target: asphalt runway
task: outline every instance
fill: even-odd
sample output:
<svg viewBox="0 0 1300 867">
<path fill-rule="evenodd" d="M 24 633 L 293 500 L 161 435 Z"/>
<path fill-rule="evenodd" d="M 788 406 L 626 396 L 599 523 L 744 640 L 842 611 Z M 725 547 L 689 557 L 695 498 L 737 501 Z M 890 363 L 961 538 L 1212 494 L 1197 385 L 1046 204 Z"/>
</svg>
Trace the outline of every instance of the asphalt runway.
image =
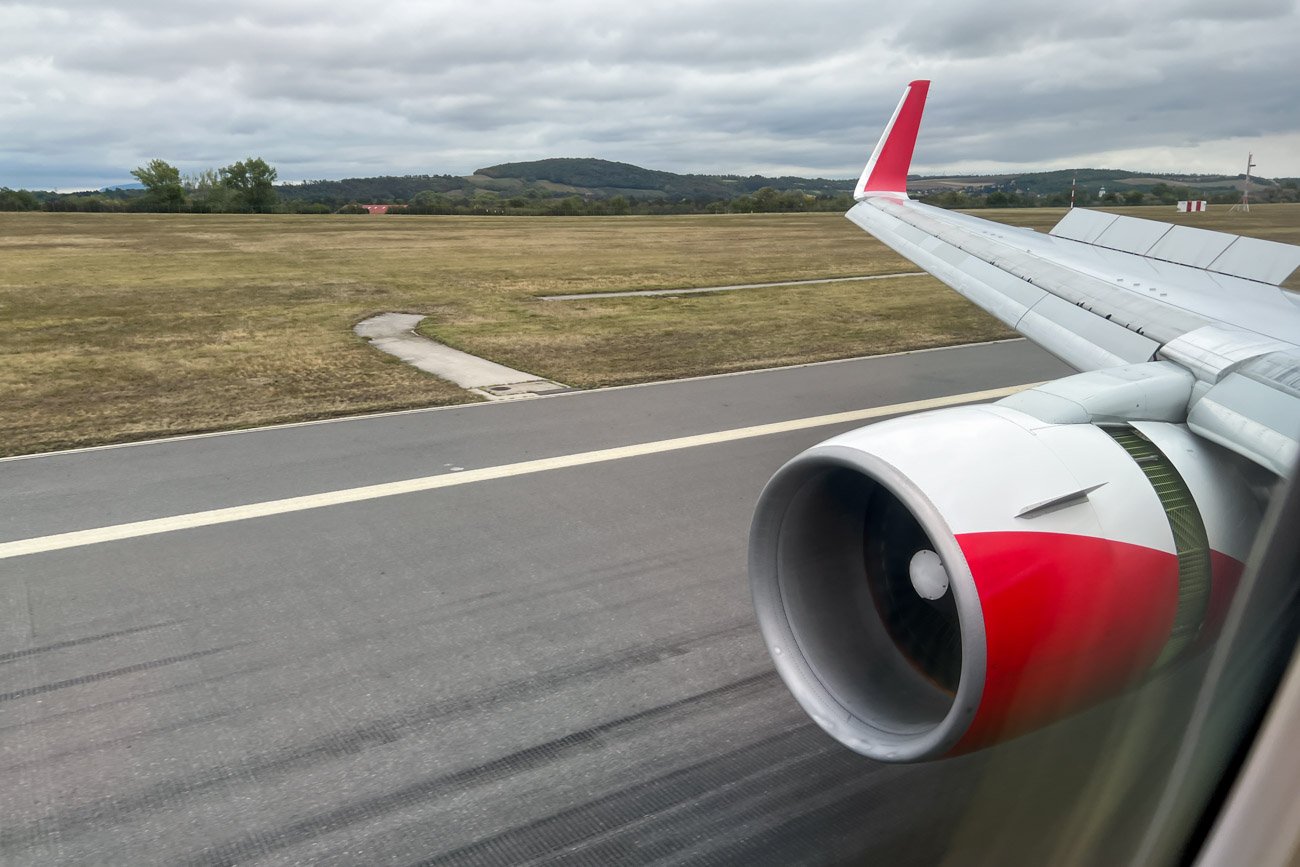
<svg viewBox="0 0 1300 867">
<path fill-rule="evenodd" d="M 747 528 L 758 491 L 785 459 L 854 424 L 836 424 L 707 444 L 0 559 L 0 861 L 11 864 L 587 864 L 1002 863 L 1055 858 L 1103 812 L 1132 808 L 1132 792 L 1094 774 L 1099 756 L 1132 752 L 1134 728 L 1152 728 L 1147 703 L 1123 702 L 985 753 L 919 766 L 878 765 L 841 748 L 807 721 L 776 678 L 752 619 L 745 565 Z M 915 354 L 0 461 L 0 543 L 563 456 L 1051 379 L 1070 371 L 1023 340 Z M 1177 675 L 1162 685 L 1161 713 L 1178 713 Z"/>
</svg>

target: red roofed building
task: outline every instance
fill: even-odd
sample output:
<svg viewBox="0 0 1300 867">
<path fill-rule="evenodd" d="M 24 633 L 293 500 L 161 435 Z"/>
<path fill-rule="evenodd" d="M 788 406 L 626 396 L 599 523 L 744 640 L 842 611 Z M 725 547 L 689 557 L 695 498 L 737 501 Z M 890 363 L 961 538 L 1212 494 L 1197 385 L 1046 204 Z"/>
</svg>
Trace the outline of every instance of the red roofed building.
<svg viewBox="0 0 1300 867">
<path fill-rule="evenodd" d="M 361 206 L 370 214 L 386 214 L 391 206 L 387 204 L 366 204 Z"/>
</svg>

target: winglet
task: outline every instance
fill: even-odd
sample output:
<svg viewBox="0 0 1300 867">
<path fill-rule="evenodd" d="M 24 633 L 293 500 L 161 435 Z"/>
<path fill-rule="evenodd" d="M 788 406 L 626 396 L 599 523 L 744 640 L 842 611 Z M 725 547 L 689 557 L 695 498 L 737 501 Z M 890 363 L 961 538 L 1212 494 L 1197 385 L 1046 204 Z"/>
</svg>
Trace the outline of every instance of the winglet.
<svg viewBox="0 0 1300 867">
<path fill-rule="evenodd" d="M 918 80 L 909 84 L 862 174 L 855 190 L 855 199 L 859 201 L 875 195 L 889 195 L 906 197 L 906 182 L 930 81 Z"/>
</svg>

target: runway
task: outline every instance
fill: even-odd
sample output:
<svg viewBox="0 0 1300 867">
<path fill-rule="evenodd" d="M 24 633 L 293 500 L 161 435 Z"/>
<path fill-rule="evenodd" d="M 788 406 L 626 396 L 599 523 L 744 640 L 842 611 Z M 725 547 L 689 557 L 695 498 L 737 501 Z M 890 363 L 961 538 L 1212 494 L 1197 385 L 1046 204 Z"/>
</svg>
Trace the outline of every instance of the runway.
<svg viewBox="0 0 1300 867">
<path fill-rule="evenodd" d="M 879 765 L 844 750 L 807 721 L 776 678 L 753 623 L 744 565 L 751 507 L 767 478 L 790 456 L 861 421 L 781 429 L 783 423 L 1050 379 L 1070 371 L 1023 340 L 1002 343 L 634 387 L 0 461 L 0 544 L 463 473 L 694 436 L 699 444 L 311 507 L 0 558 L 0 863 L 262 864 L 789 863 L 934 863 L 953 850 L 974 864 L 981 853 L 1050 856 L 1070 818 L 1060 799 L 1077 796 L 1098 750 L 1119 736 L 1114 709 L 986 753 L 919 767 Z M 709 435 L 766 425 L 771 432 L 727 440 Z M 1033 770 L 1069 743 L 1047 776 Z M 1007 826 L 984 821 L 996 807 Z"/>
</svg>

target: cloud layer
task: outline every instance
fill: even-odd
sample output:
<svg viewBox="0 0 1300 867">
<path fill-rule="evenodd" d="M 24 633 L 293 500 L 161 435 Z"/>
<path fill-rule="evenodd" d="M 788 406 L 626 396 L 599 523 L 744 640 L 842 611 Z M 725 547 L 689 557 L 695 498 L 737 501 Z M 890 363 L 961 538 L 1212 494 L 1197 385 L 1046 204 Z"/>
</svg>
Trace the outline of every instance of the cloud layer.
<svg viewBox="0 0 1300 867">
<path fill-rule="evenodd" d="M 887 8 L 860 0 L 813 0 L 803 3 L 654 1 L 630 7 L 591 0 L 356 3 L 337 0 L 190 0 L 45 0 L 0 4 L 0 186 L 39 188 L 95 187 L 129 179 L 129 170 L 157 156 L 191 172 L 261 155 L 287 180 L 428 172 L 462 174 L 500 161 L 590 155 L 674 171 L 855 176 L 907 80 L 923 76 L 935 80 L 914 168 L 921 171 L 1097 166 L 1205 172 L 1239 172 L 1250 149 L 1265 176 L 1300 176 L 1300 112 L 1296 111 L 1300 17 L 1296 0 L 1148 2 L 914 0 Z"/>
</svg>

